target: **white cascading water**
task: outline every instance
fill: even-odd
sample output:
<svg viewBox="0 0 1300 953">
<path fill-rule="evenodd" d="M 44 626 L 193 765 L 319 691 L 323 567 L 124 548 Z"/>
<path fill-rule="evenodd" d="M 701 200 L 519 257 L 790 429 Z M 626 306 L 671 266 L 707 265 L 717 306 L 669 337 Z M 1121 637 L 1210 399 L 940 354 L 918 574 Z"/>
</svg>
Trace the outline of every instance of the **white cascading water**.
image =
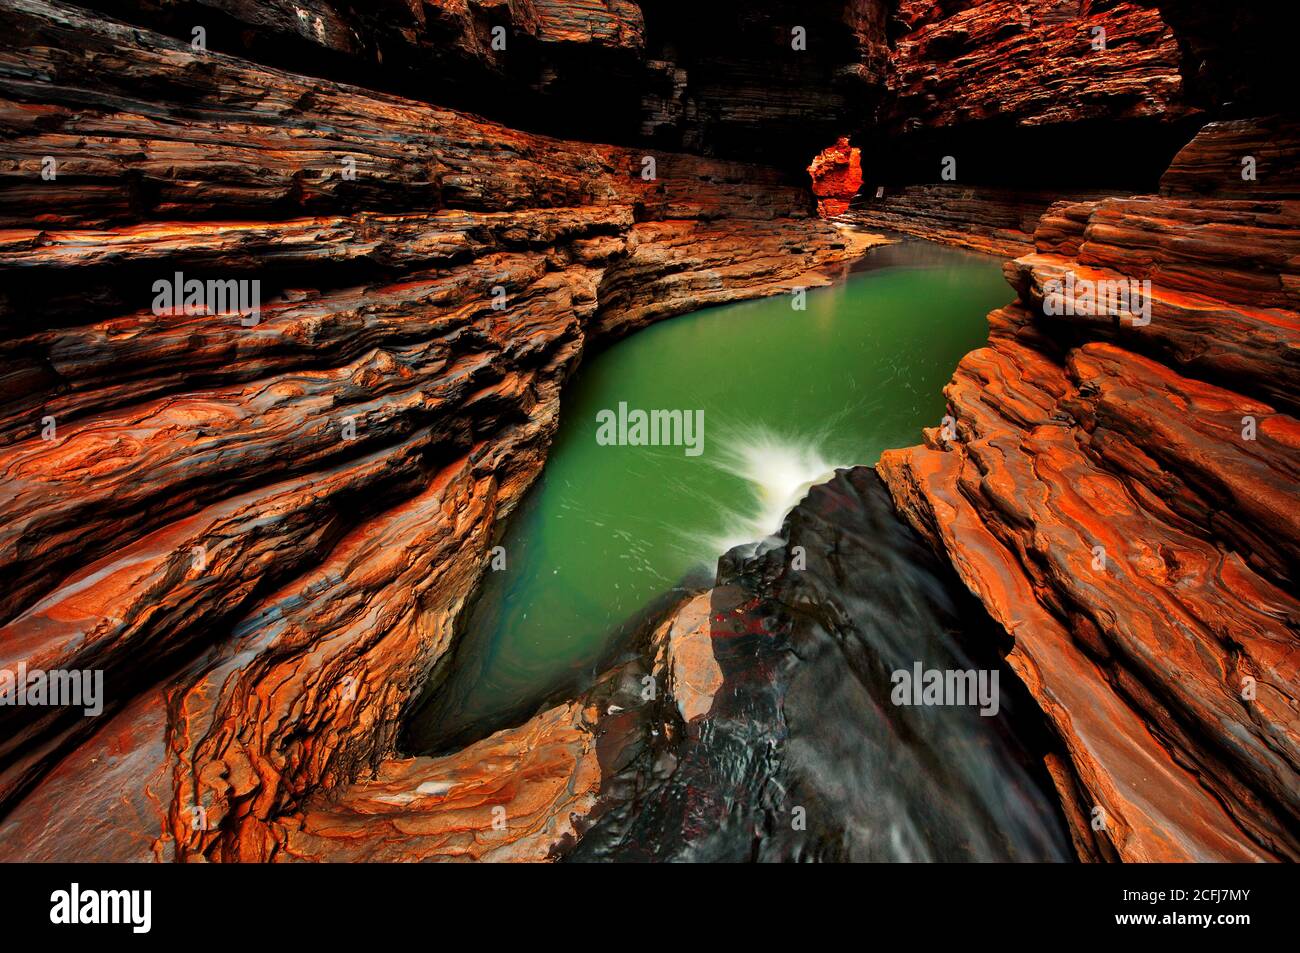
<svg viewBox="0 0 1300 953">
<path fill-rule="evenodd" d="M 824 455 L 818 439 L 789 437 L 763 428 L 748 428 L 721 435 L 719 452 L 712 458 L 715 465 L 745 481 L 752 494 L 751 505 L 743 510 L 725 509 L 723 531 L 708 537 L 708 547 L 714 557 L 738 545 L 757 542 L 778 532 L 786 516 L 804 498 L 811 487 L 832 478 L 836 469 L 852 464 L 831 464 Z"/>
</svg>

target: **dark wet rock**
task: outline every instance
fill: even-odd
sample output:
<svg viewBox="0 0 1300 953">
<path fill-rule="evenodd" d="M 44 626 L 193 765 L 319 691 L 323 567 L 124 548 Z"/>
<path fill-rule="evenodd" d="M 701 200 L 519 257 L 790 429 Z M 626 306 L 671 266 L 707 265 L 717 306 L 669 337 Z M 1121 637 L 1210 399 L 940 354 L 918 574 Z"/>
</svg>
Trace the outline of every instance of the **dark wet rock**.
<svg viewBox="0 0 1300 953">
<path fill-rule="evenodd" d="M 1063 860 L 1073 855 L 1048 787 L 1032 709 L 997 657 L 997 630 L 913 531 L 900 522 L 873 470 L 858 467 L 814 488 L 788 519 L 781 538 L 730 553 L 720 564 L 717 586 L 667 619 L 656 634 L 658 684 L 677 688 L 660 699 L 651 737 L 642 755 L 605 783 L 605 806 L 585 828 L 570 860 Z M 891 673 L 919 662 L 927 669 L 1001 669 L 1001 711 L 985 718 L 973 707 L 895 706 L 891 701 Z"/>
</svg>

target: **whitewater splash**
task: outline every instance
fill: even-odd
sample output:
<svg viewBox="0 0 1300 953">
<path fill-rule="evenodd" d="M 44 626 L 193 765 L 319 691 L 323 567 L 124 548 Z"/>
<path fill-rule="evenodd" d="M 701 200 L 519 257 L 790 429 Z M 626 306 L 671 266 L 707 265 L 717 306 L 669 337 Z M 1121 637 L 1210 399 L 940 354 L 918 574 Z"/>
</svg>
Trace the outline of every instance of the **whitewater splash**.
<svg viewBox="0 0 1300 953">
<path fill-rule="evenodd" d="M 750 490 L 750 505 L 742 510 L 723 508 L 723 529 L 700 540 L 713 558 L 739 545 L 758 542 L 777 533 L 789 512 L 805 497 L 811 487 L 833 478 L 835 470 L 853 464 L 829 462 L 822 447 L 823 439 L 820 434 L 809 437 L 791 437 L 763 428 L 748 428 L 723 434 L 717 439 L 718 450 L 711 463 L 746 482 Z"/>
</svg>

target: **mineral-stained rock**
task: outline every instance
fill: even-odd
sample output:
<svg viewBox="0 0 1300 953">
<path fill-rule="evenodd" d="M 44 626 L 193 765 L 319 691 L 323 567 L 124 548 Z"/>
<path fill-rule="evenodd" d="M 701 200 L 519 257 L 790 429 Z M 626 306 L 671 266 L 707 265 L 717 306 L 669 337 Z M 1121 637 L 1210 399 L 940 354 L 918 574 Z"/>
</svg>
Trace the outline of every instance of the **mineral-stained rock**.
<svg viewBox="0 0 1300 953">
<path fill-rule="evenodd" d="M 1031 250 L 1038 217 L 1054 202 L 1069 198 L 1084 200 L 1152 191 L 1173 154 L 1192 134 L 1201 106 L 1190 98 L 1183 78 L 1188 66 L 1175 35 L 1156 9 L 1130 2 L 983 0 L 943 3 L 902 1 L 895 14 L 900 34 L 893 53 L 879 129 L 866 141 L 865 187 L 850 216 L 868 228 L 885 228 L 994 254 L 1017 257 Z"/>
<path fill-rule="evenodd" d="M 1197 173 L 1199 197 L 1114 199 L 1054 206 L 1039 223 L 1036 251 L 1006 269 L 1022 300 L 990 316 L 991 345 L 964 358 L 947 390 L 951 427 L 927 431 L 927 446 L 885 453 L 878 467 L 902 512 L 940 549 L 1016 642 L 1008 659 L 1053 722 L 1070 757 L 1053 772 L 1064 802 L 1083 806 L 1074 816 L 1076 842 L 1124 860 L 1300 858 L 1300 682 L 1300 604 L 1293 593 L 1300 531 L 1293 512 L 1300 471 L 1300 422 L 1296 418 L 1294 362 L 1300 346 L 1295 280 L 1297 203 L 1292 199 L 1238 201 L 1238 168 L 1221 168 L 1223 197 L 1205 197 L 1212 172 Z M 1150 281 L 1149 308 L 1060 310 L 1067 281 Z M 1213 155 L 1225 131 L 1213 124 L 1184 153 Z M 1276 125 L 1257 121 L 1236 128 L 1262 132 Z"/>
<path fill-rule="evenodd" d="M 102 669 L 106 710 L 99 718 L 35 708 L 0 708 L 0 857 L 38 859 L 277 859 L 311 798 L 331 798 L 360 777 L 405 778 L 403 765 L 387 766 L 404 706 L 451 643 L 456 619 L 482 572 L 494 531 L 538 473 L 556 425 L 561 389 L 591 338 L 616 335 L 705 304 L 827 281 L 860 250 L 860 242 L 810 216 L 808 196 L 762 167 L 529 135 L 446 109 L 262 66 L 43 0 L 16 0 L 0 10 L 0 126 L 8 140 L 0 202 L 0 352 L 0 510 L 3 514 L 0 667 Z M 190 279 L 261 283 L 256 319 L 232 306 L 157 304 L 155 282 Z M 582 747 L 554 723 L 555 758 Z M 502 853 L 543 856 L 550 834 Z M 309 824 L 293 849 L 310 855 Z"/>
<path fill-rule="evenodd" d="M 1191 196 L 1202 194 L 1228 195 L 1243 199 L 1300 198 L 1300 130 L 1294 120 L 1283 116 L 1217 122 L 1207 125 L 1177 155 L 1160 181 L 1162 195 Z"/>
<path fill-rule="evenodd" d="M 1128 347 L 1159 355 L 1171 365 L 1294 411 L 1300 407 L 1296 397 L 1300 299 L 1290 273 L 1300 248 L 1300 205 L 1293 201 L 1238 201 L 1139 197 L 1088 203 L 1066 203 L 1047 212 L 1039 232 L 1039 252 L 1017 259 L 1006 268 L 1013 287 L 1042 314 L 1044 299 L 1071 274 L 1084 283 L 1150 281 L 1149 314 L 1080 313 L 1079 309 L 1054 308 L 1040 320 L 1082 328 L 1084 335 L 1110 337 Z"/>
<path fill-rule="evenodd" d="M 208 50 L 249 57 L 263 62 L 464 108 L 495 107 L 501 120 L 515 119 L 547 102 L 547 87 L 560 83 L 569 86 L 602 72 L 624 98 L 626 111 L 635 112 L 645 27 L 643 14 L 635 0 L 389 0 L 363 5 L 326 0 L 87 0 L 82 5 L 191 43 L 197 27 Z"/>
<path fill-rule="evenodd" d="M 897 41 L 888 86 L 892 96 L 890 113 L 899 130 L 953 126 L 989 119 L 1009 120 L 1019 125 L 1037 125 L 1105 118 L 1169 117 L 1187 110 L 1180 70 L 1181 58 L 1175 35 L 1156 10 L 1105 0 L 1060 3 L 1056 0 L 979 0 L 956 4 L 937 4 L 927 0 L 900 0 L 898 16 L 908 32 Z"/>
<path fill-rule="evenodd" d="M 711 591 L 696 596 L 671 617 L 657 637 L 660 653 L 655 667 L 665 673 L 665 689 L 675 701 L 681 720 L 687 724 L 708 713 L 725 678 L 713 650 L 714 595 Z"/>
<path fill-rule="evenodd" d="M 813 193 L 818 199 L 818 213 L 824 218 L 833 218 L 848 210 L 850 200 L 856 195 L 862 184 L 861 155 L 860 149 L 850 146 L 848 137 L 840 137 L 836 144 L 825 149 L 814 158 L 808 169 L 812 182 Z"/>
<path fill-rule="evenodd" d="M 703 5 L 672 0 L 383 0 L 367 5 L 324 0 L 87 0 L 82 5 L 190 43 L 193 29 L 202 26 L 207 49 L 475 112 L 511 126 L 565 137 L 656 146 L 779 164 L 793 171 L 838 127 L 850 127 L 871 113 L 883 87 L 888 54 L 886 24 L 891 0 L 772 0 L 740 7 Z M 792 30 L 803 31 L 797 45 Z"/>
<path fill-rule="evenodd" d="M 644 16 L 638 4 L 632 0 L 532 0 L 537 12 L 539 38 L 545 42 L 573 42 L 639 49 L 644 45 Z"/>
<path fill-rule="evenodd" d="M 771 169 L 644 146 L 781 158 L 792 171 L 833 136 L 868 123 L 888 77 L 882 129 L 959 158 L 957 182 L 894 188 L 859 220 L 1017 257 L 1005 270 L 1020 300 L 990 315 L 990 345 L 964 358 L 948 389 L 948 425 L 880 461 L 894 503 L 1013 638 L 1007 659 L 1055 732 L 1042 755 L 1082 858 L 1300 860 L 1296 484 L 1300 484 L 1297 128 L 1284 97 L 1258 13 L 1178 0 L 899 3 L 893 53 L 879 0 L 763 4 L 743 12 L 625 0 L 454 0 L 402 3 L 87 0 L 102 15 L 56 0 L 9 0 L 0 9 L 0 669 L 95 669 L 105 673 L 104 713 L 0 707 L 0 858 L 38 860 L 542 859 L 563 856 L 753 856 L 757 823 L 766 857 L 894 856 L 885 828 L 846 829 L 875 805 L 826 812 L 806 839 L 787 834 L 789 805 L 770 779 L 842 807 L 872 783 L 827 788 L 807 765 L 877 738 L 861 729 L 885 658 L 872 625 L 815 575 L 791 579 L 777 549 L 733 557 L 717 587 L 665 621 L 646 660 L 668 691 L 639 708 L 636 660 L 586 695 L 444 758 L 395 758 L 399 722 L 432 666 L 447 653 L 499 527 L 539 472 L 559 416 L 561 391 L 588 344 L 703 305 L 828 282 L 864 240 L 811 217 L 808 195 Z M 879 550 L 842 555 L 885 531 L 875 478 L 856 470 L 819 490 L 791 524 L 858 592 L 880 587 Z M 900 799 L 941 816 L 942 856 L 1059 856 L 1049 811 L 1015 851 L 999 838 L 1025 811 L 967 829 L 930 788 Z M 1157 197 L 1081 175 L 1107 154 L 1147 164 L 1198 109 L 1223 110 L 1168 166 Z M 1024 155 L 1072 165 L 1070 182 L 969 179 L 1015 151 L 999 137 L 1045 130 L 1072 148 Z M 528 128 L 618 129 L 620 146 L 522 131 L 427 101 L 508 100 L 516 115 L 549 101 Z M 1140 307 L 1061 311 L 1065 280 L 1151 282 Z M 157 301 L 157 281 L 257 282 L 256 307 Z M 981 817 L 1011 808 L 945 779 Z M 829 698 L 852 733 L 809 730 Z M 1124 134 L 1141 127 L 1160 133 L 1130 152 Z M 210 28 L 210 45 L 190 42 L 196 11 Z"/>
<path fill-rule="evenodd" d="M 518 728 L 503 730 L 452 755 L 436 758 L 395 759 L 384 763 L 374 779 L 354 784 L 340 800 L 312 808 L 301 819 L 284 822 L 284 851 L 280 859 L 334 861 L 544 861 L 576 833 L 575 823 L 596 807 L 601 779 L 595 728 L 599 712 L 573 702 L 546 711 Z"/>
</svg>

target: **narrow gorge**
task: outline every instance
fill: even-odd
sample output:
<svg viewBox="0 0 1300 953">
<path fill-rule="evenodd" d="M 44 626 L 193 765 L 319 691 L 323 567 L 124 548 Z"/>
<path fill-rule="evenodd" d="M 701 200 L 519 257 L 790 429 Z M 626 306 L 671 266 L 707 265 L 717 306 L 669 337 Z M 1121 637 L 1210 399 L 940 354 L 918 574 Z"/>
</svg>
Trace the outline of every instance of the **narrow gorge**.
<svg viewBox="0 0 1300 953">
<path fill-rule="evenodd" d="M 1276 9 L 1188 0 L 781 0 L 708 6 L 661 0 L 0 0 L 0 723 L 0 859 L 7 862 L 692 861 L 1298 861 L 1300 844 L 1300 118 Z"/>
</svg>

